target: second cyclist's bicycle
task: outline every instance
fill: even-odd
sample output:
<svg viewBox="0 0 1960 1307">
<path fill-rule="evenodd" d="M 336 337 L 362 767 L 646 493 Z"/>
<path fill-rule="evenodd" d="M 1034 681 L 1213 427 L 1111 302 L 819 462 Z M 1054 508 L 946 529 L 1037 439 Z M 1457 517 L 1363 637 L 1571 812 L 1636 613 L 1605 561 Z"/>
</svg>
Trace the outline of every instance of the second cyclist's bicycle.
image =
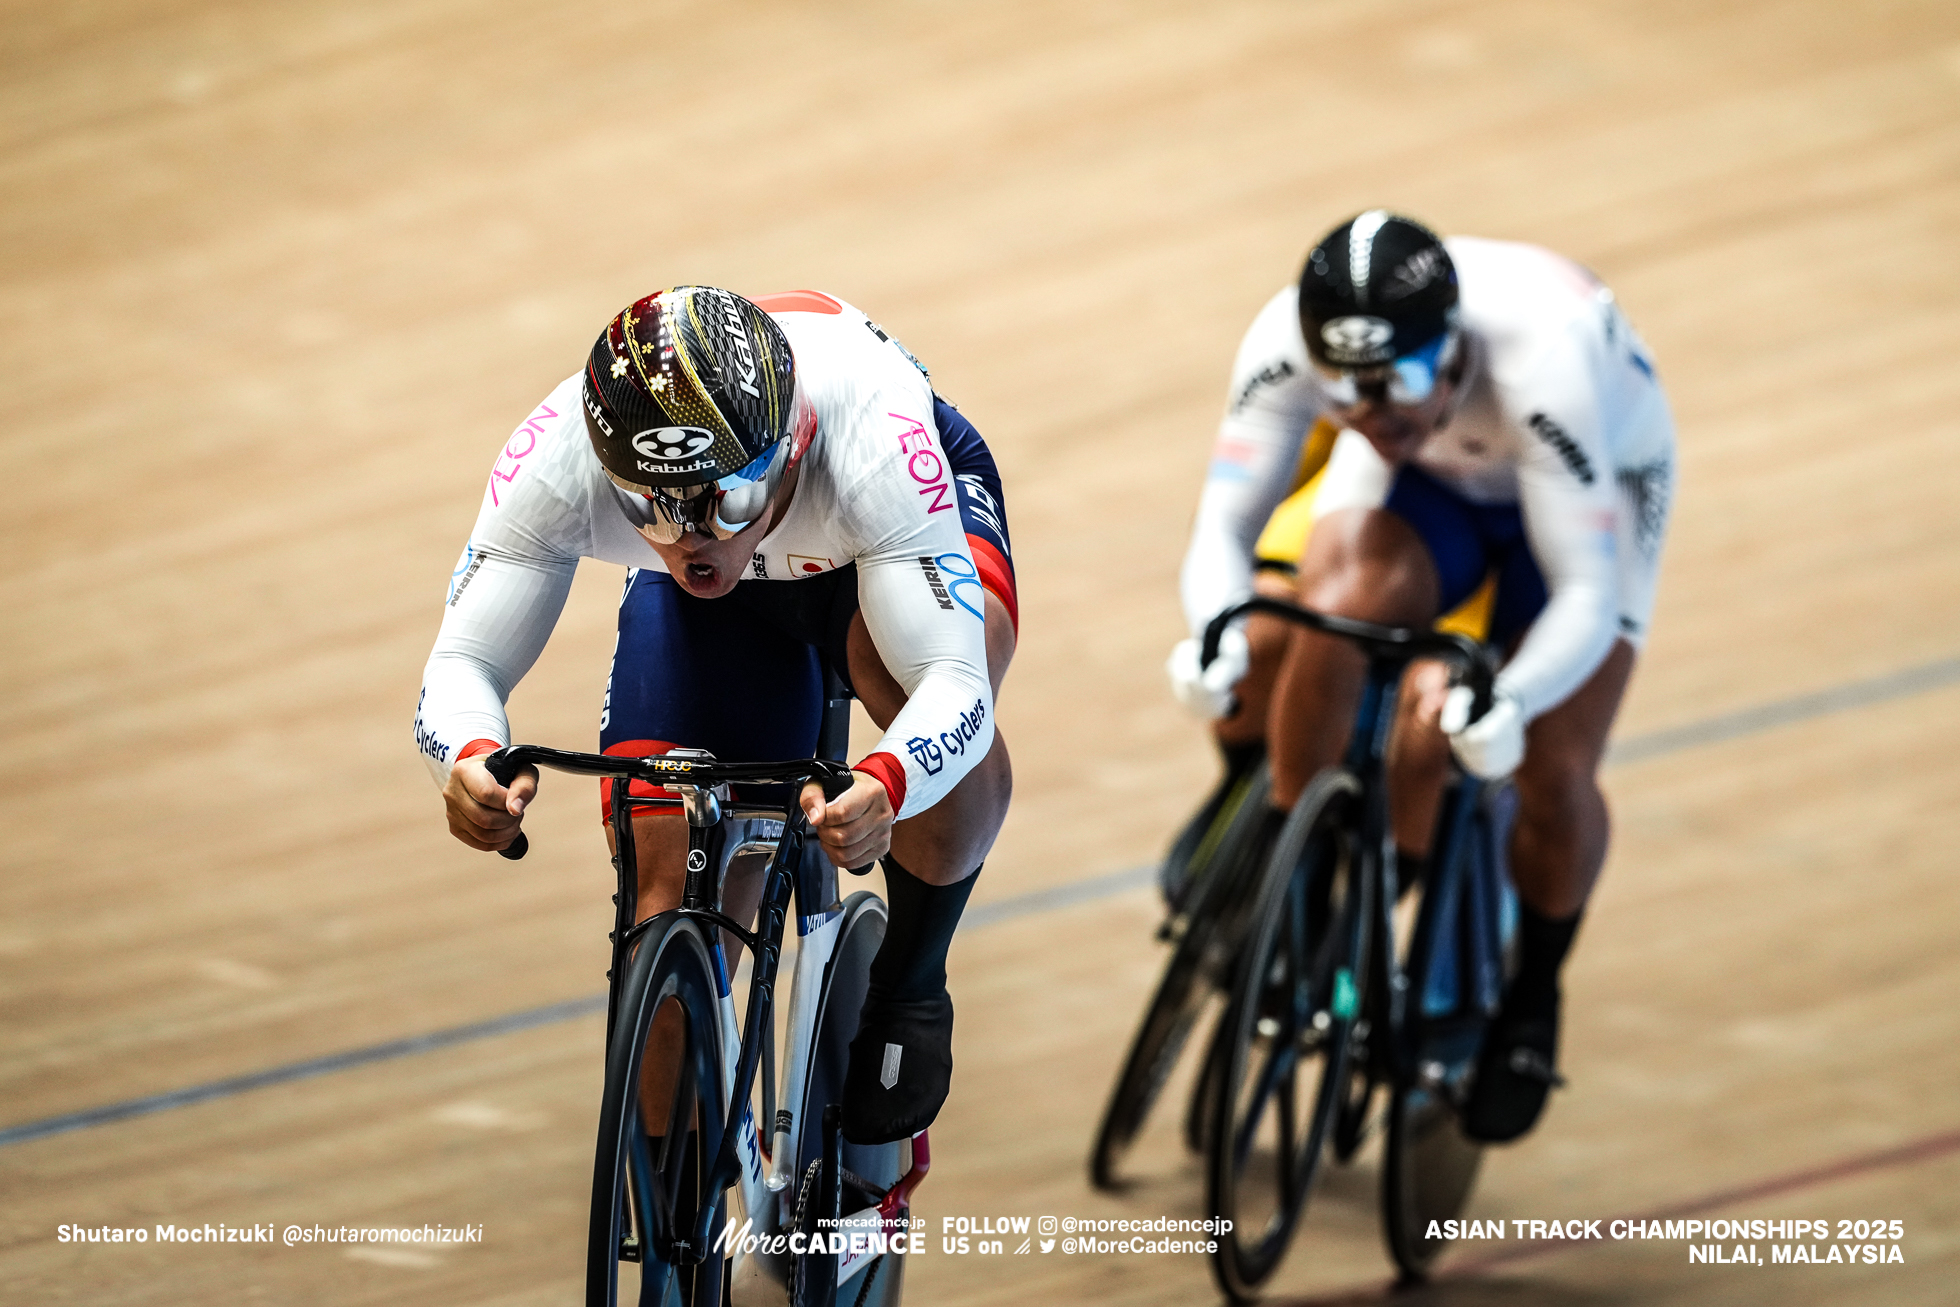
<svg viewBox="0 0 1960 1307">
<path fill-rule="evenodd" d="M 1202 658 L 1209 663 L 1224 625 L 1246 611 L 1262 611 L 1352 642 L 1368 656 L 1368 673 L 1344 761 L 1314 777 L 1290 811 L 1249 899 L 1225 1012 L 1218 1025 L 1204 1072 L 1208 1202 L 1212 1215 L 1231 1221 L 1212 1258 L 1216 1278 L 1229 1297 L 1248 1301 L 1277 1267 L 1303 1214 L 1323 1154 L 1347 1162 L 1379 1120 L 1385 1122 L 1380 1213 L 1389 1253 L 1406 1279 L 1424 1275 L 1447 1241 L 1427 1235 L 1432 1223 L 1456 1217 L 1467 1201 L 1482 1151 L 1458 1126 L 1480 1043 L 1501 997 L 1515 909 L 1502 856 L 1510 789 L 1458 773 L 1443 798 L 1425 884 L 1401 885 L 1390 830 L 1385 760 L 1402 674 L 1415 658 L 1444 659 L 1473 691 L 1478 715 L 1489 707 L 1493 663 L 1486 649 L 1461 635 L 1379 626 L 1260 597 L 1220 614 L 1207 629 Z M 1396 911 L 1405 890 L 1421 893 L 1413 916 Z M 1370 1115 L 1378 1089 L 1383 1100 L 1381 1118 Z"/>
</svg>

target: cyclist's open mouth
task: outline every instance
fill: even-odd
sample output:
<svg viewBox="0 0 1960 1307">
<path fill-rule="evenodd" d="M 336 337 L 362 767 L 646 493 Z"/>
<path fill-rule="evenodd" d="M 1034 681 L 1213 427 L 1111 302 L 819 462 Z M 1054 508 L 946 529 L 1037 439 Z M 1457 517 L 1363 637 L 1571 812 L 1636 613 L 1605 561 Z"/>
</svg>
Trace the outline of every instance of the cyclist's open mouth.
<svg viewBox="0 0 1960 1307">
<path fill-rule="evenodd" d="M 702 586 L 711 586 L 718 578 L 718 568 L 713 564 L 697 562 L 690 562 L 685 565 L 686 579 Z"/>
</svg>

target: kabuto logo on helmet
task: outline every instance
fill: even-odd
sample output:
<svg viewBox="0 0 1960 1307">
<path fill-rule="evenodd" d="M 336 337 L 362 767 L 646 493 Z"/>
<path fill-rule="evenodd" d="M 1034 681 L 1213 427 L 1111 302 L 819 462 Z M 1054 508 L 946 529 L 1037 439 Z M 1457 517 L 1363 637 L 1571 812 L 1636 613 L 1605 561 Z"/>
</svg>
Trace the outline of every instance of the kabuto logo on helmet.
<svg viewBox="0 0 1960 1307">
<path fill-rule="evenodd" d="M 588 377 L 583 389 L 583 398 L 584 406 L 589 417 L 598 427 L 605 437 L 611 438 L 615 434 L 607 418 L 603 407 L 597 400 Z"/>
<path fill-rule="evenodd" d="M 1320 335 L 1327 348 L 1330 361 L 1344 365 L 1365 365 L 1384 362 L 1394 356 L 1390 345 L 1395 333 L 1393 325 L 1385 319 L 1369 315 L 1349 315 L 1330 320 L 1321 327 Z"/>
<path fill-rule="evenodd" d="M 737 386 L 751 397 L 760 399 L 760 393 L 754 384 L 758 370 L 754 350 L 735 296 L 725 291 L 714 291 L 722 310 L 724 327 L 728 332 L 740 374 L 734 378 Z"/>
<path fill-rule="evenodd" d="M 700 427 L 686 426 L 669 426 L 642 430 L 631 437 L 632 447 L 642 456 L 664 462 L 679 462 L 693 459 L 711 446 L 716 438 L 714 433 Z"/>
</svg>

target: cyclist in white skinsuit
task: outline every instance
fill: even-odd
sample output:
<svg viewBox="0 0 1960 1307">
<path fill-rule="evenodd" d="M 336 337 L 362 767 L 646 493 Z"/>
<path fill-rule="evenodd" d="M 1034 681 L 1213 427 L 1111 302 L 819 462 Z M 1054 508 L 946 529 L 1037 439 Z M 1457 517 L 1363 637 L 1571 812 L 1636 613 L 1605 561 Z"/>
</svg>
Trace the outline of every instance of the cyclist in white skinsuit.
<svg viewBox="0 0 1960 1307">
<path fill-rule="evenodd" d="M 1438 724 L 1466 769 L 1491 778 L 1516 772 L 1521 809 L 1511 859 L 1523 906 L 1521 967 L 1486 1049 L 1466 1126 L 1488 1140 L 1515 1138 L 1534 1124 L 1555 1074 L 1559 970 L 1606 851 L 1607 811 L 1594 779 L 1610 726 L 1650 619 L 1673 478 L 1673 421 L 1646 350 L 1606 288 L 1584 268 L 1539 247 L 1465 237 L 1440 242 L 1421 225 L 1376 209 L 1336 228 L 1310 255 L 1300 282 L 1269 301 L 1245 336 L 1182 574 L 1183 603 L 1192 632 L 1254 591 L 1254 540 L 1297 481 L 1304 438 L 1323 419 L 1341 430 L 1312 491 L 1312 531 L 1298 565 L 1300 601 L 1319 609 L 1382 622 L 1426 626 L 1494 579 L 1488 638 L 1509 650 L 1490 713 L 1470 723 L 1467 689 L 1444 696 L 1437 668 L 1423 670 L 1398 737 L 1397 781 L 1422 777 L 1422 799 L 1398 806 L 1395 827 L 1404 874 L 1423 865 L 1443 763 Z M 1197 669 L 1195 639 L 1175 651 L 1170 670 L 1179 698 L 1208 717 L 1228 717 L 1238 699 L 1266 702 L 1275 804 L 1290 806 L 1316 770 L 1337 760 L 1360 689 L 1361 655 L 1333 639 L 1301 631 L 1261 649 L 1235 631 L 1210 669 Z"/>
<path fill-rule="evenodd" d="M 951 1004 L 943 986 L 946 946 L 1007 805 L 1012 773 L 993 721 L 994 692 L 1014 645 L 1014 580 L 995 470 L 978 433 L 936 395 L 917 361 L 853 307 L 810 291 L 749 301 L 715 288 L 681 287 L 635 302 L 600 335 L 586 369 L 558 386 L 508 440 L 495 463 L 426 668 L 415 738 L 444 792 L 452 833 L 476 849 L 507 847 L 537 784 L 534 773 L 499 787 L 479 759 L 511 739 L 503 704 L 549 638 L 582 556 L 620 564 L 630 570 L 601 740 L 608 752 L 639 755 L 704 746 L 726 760 L 809 756 L 822 706 L 816 652 L 824 652 L 886 731 L 845 796 L 826 804 L 814 784 L 801 797 L 827 853 L 842 867 L 885 856 L 892 919 L 863 1016 L 869 1070 L 854 1050 L 845 1130 L 864 1144 L 916 1133 L 935 1115 L 950 1079 Z M 643 917 L 678 903 L 685 832 L 677 815 L 641 822 Z M 896 1085 L 878 1083 L 887 1041 L 905 1048 Z"/>
</svg>

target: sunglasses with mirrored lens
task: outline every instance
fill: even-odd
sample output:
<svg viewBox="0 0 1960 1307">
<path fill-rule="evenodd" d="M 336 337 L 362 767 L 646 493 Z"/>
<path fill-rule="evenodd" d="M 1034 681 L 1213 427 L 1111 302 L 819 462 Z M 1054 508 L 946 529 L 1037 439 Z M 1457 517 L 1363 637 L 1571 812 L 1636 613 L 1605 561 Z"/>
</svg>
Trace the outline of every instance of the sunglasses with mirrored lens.
<svg viewBox="0 0 1960 1307">
<path fill-rule="evenodd" d="M 649 540 L 661 544 L 674 544 L 690 531 L 720 540 L 730 539 L 754 523 L 764 512 L 782 478 L 789 442 L 785 440 L 776 443 L 743 468 L 714 482 L 674 487 L 657 487 L 644 497 L 649 506 L 652 520 L 636 529 Z"/>
<path fill-rule="evenodd" d="M 1457 331 L 1448 331 L 1420 349 L 1380 366 L 1366 368 L 1333 370 L 1314 364 L 1328 400 L 1337 407 L 1354 407 L 1365 398 L 1373 402 L 1400 405 L 1416 405 L 1427 401 L 1433 394 L 1443 374 L 1454 360 L 1458 335 Z"/>
</svg>

